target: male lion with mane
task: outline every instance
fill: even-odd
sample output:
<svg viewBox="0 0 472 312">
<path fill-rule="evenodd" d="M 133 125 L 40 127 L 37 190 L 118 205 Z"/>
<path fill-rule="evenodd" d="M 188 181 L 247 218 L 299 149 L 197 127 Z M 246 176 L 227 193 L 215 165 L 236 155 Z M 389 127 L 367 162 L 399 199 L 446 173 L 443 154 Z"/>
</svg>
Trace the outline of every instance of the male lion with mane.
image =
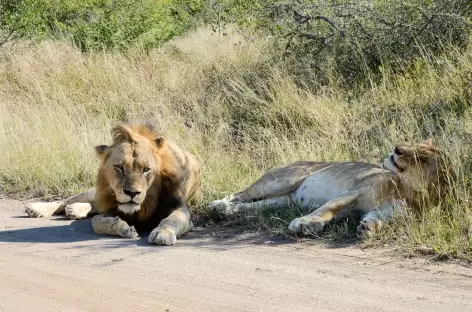
<svg viewBox="0 0 472 312">
<path fill-rule="evenodd" d="M 288 225 L 291 232 L 307 234 L 320 232 L 329 221 L 350 215 L 362 218 L 356 232 L 359 237 L 371 234 L 373 230 L 380 228 L 384 222 L 392 218 L 395 213 L 404 213 L 406 205 L 418 210 L 426 203 L 438 204 L 441 197 L 447 193 L 450 170 L 449 161 L 440 149 L 433 145 L 431 139 L 419 144 L 396 146 L 391 154 L 385 159 L 382 167 L 372 164 L 357 162 L 322 162 L 300 161 L 277 167 L 267 172 L 246 189 L 222 199 L 211 202 L 208 207 L 229 213 L 240 211 L 244 209 L 269 207 L 282 208 L 292 203 L 305 210 L 315 210 L 307 215 L 295 219 Z"/>
<path fill-rule="evenodd" d="M 31 217 L 47 217 L 64 212 L 69 219 L 81 219 L 93 214 L 97 214 L 92 219 L 92 227 L 97 234 L 119 236 L 133 239 L 138 233 L 151 231 L 147 241 L 161 245 L 174 245 L 178 237 L 191 230 L 193 226 L 186 203 L 201 198 L 201 166 L 194 155 L 182 149 L 175 144 L 165 139 L 149 124 L 122 124 L 112 128 L 113 142 L 112 146 L 100 145 L 95 148 L 100 160 L 100 164 L 95 187 L 65 200 L 48 203 L 31 203 L 26 206 L 26 212 Z"/>
</svg>

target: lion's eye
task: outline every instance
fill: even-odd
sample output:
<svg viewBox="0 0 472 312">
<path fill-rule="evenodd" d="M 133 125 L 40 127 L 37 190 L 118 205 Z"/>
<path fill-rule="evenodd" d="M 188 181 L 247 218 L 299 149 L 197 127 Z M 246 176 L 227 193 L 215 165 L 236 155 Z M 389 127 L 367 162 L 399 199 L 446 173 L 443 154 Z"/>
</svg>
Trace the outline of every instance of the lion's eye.
<svg viewBox="0 0 472 312">
<path fill-rule="evenodd" d="M 114 168 L 119 171 L 123 171 L 123 166 L 121 165 L 115 165 Z"/>
<path fill-rule="evenodd" d="M 146 167 L 143 168 L 143 173 L 146 173 L 150 171 L 150 168 Z"/>
<path fill-rule="evenodd" d="M 401 152 L 400 149 L 397 147 L 395 147 L 394 152 L 396 154 L 399 156 L 402 156 L 403 154 L 402 150 Z"/>
</svg>

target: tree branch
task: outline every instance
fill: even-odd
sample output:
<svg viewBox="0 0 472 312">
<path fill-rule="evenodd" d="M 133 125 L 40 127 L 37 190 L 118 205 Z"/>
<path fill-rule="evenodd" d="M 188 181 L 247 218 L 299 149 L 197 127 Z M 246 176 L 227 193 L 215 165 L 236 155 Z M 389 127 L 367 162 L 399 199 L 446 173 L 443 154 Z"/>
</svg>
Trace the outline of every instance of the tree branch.
<svg viewBox="0 0 472 312">
<path fill-rule="evenodd" d="M 303 24 L 309 21 L 314 20 L 321 20 L 327 23 L 332 27 L 336 29 L 337 29 L 335 22 L 324 16 L 319 15 L 313 16 L 303 14 L 294 9 L 293 8 L 293 12 L 295 21 L 296 22 L 300 24 Z"/>
</svg>

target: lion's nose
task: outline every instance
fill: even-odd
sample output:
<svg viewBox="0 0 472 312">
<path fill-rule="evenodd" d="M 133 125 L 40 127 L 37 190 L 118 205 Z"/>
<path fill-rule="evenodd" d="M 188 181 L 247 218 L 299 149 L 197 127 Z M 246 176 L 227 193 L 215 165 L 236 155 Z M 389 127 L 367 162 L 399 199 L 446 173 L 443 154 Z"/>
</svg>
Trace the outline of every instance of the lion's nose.
<svg viewBox="0 0 472 312">
<path fill-rule="evenodd" d="M 133 191 L 124 189 L 123 191 L 124 193 L 132 198 L 135 197 L 135 196 L 140 194 L 142 192 Z"/>
</svg>

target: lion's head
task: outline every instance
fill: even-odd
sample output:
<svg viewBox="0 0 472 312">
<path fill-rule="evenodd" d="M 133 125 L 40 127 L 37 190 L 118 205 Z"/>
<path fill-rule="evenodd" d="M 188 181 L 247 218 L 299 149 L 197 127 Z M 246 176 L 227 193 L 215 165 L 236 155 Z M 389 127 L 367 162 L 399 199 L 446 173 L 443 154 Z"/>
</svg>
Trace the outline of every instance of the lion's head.
<svg viewBox="0 0 472 312">
<path fill-rule="evenodd" d="M 96 150 L 101 159 L 101 164 L 97 184 L 98 187 L 105 185 L 108 189 L 109 196 L 113 196 L 116 203 L 117 209 L 126 214 L 131 214 L 139 210 L 141 205 L 145 200 L 153 184 L 159 184 L 160 174 L 163 169 L 162 159 L 160 151 L 166 143 L 162 137 L 158 135 L 152 126 L 146 124 L 130 125 L 124 124 L 112 128 L 113 142 L 113 146 L 102 145 L 96 146 Z"/>
<path fill-rule="evenodd" d="M 452 177 L 452 172 L 449 159 L 446 156 L 438 147 L 433 145 L 431 139 L 421 143 L 409 145 L 400 145 L 396 146 L 391 154 L 385 159 L 383 164 L 385 168 L 395 172 L 400 178 L 404 187 L 417 193 L 425 194 L 432 203 L 437 204 L 439 199 L 447 192 L 449 179 Z"/>
</svg>

